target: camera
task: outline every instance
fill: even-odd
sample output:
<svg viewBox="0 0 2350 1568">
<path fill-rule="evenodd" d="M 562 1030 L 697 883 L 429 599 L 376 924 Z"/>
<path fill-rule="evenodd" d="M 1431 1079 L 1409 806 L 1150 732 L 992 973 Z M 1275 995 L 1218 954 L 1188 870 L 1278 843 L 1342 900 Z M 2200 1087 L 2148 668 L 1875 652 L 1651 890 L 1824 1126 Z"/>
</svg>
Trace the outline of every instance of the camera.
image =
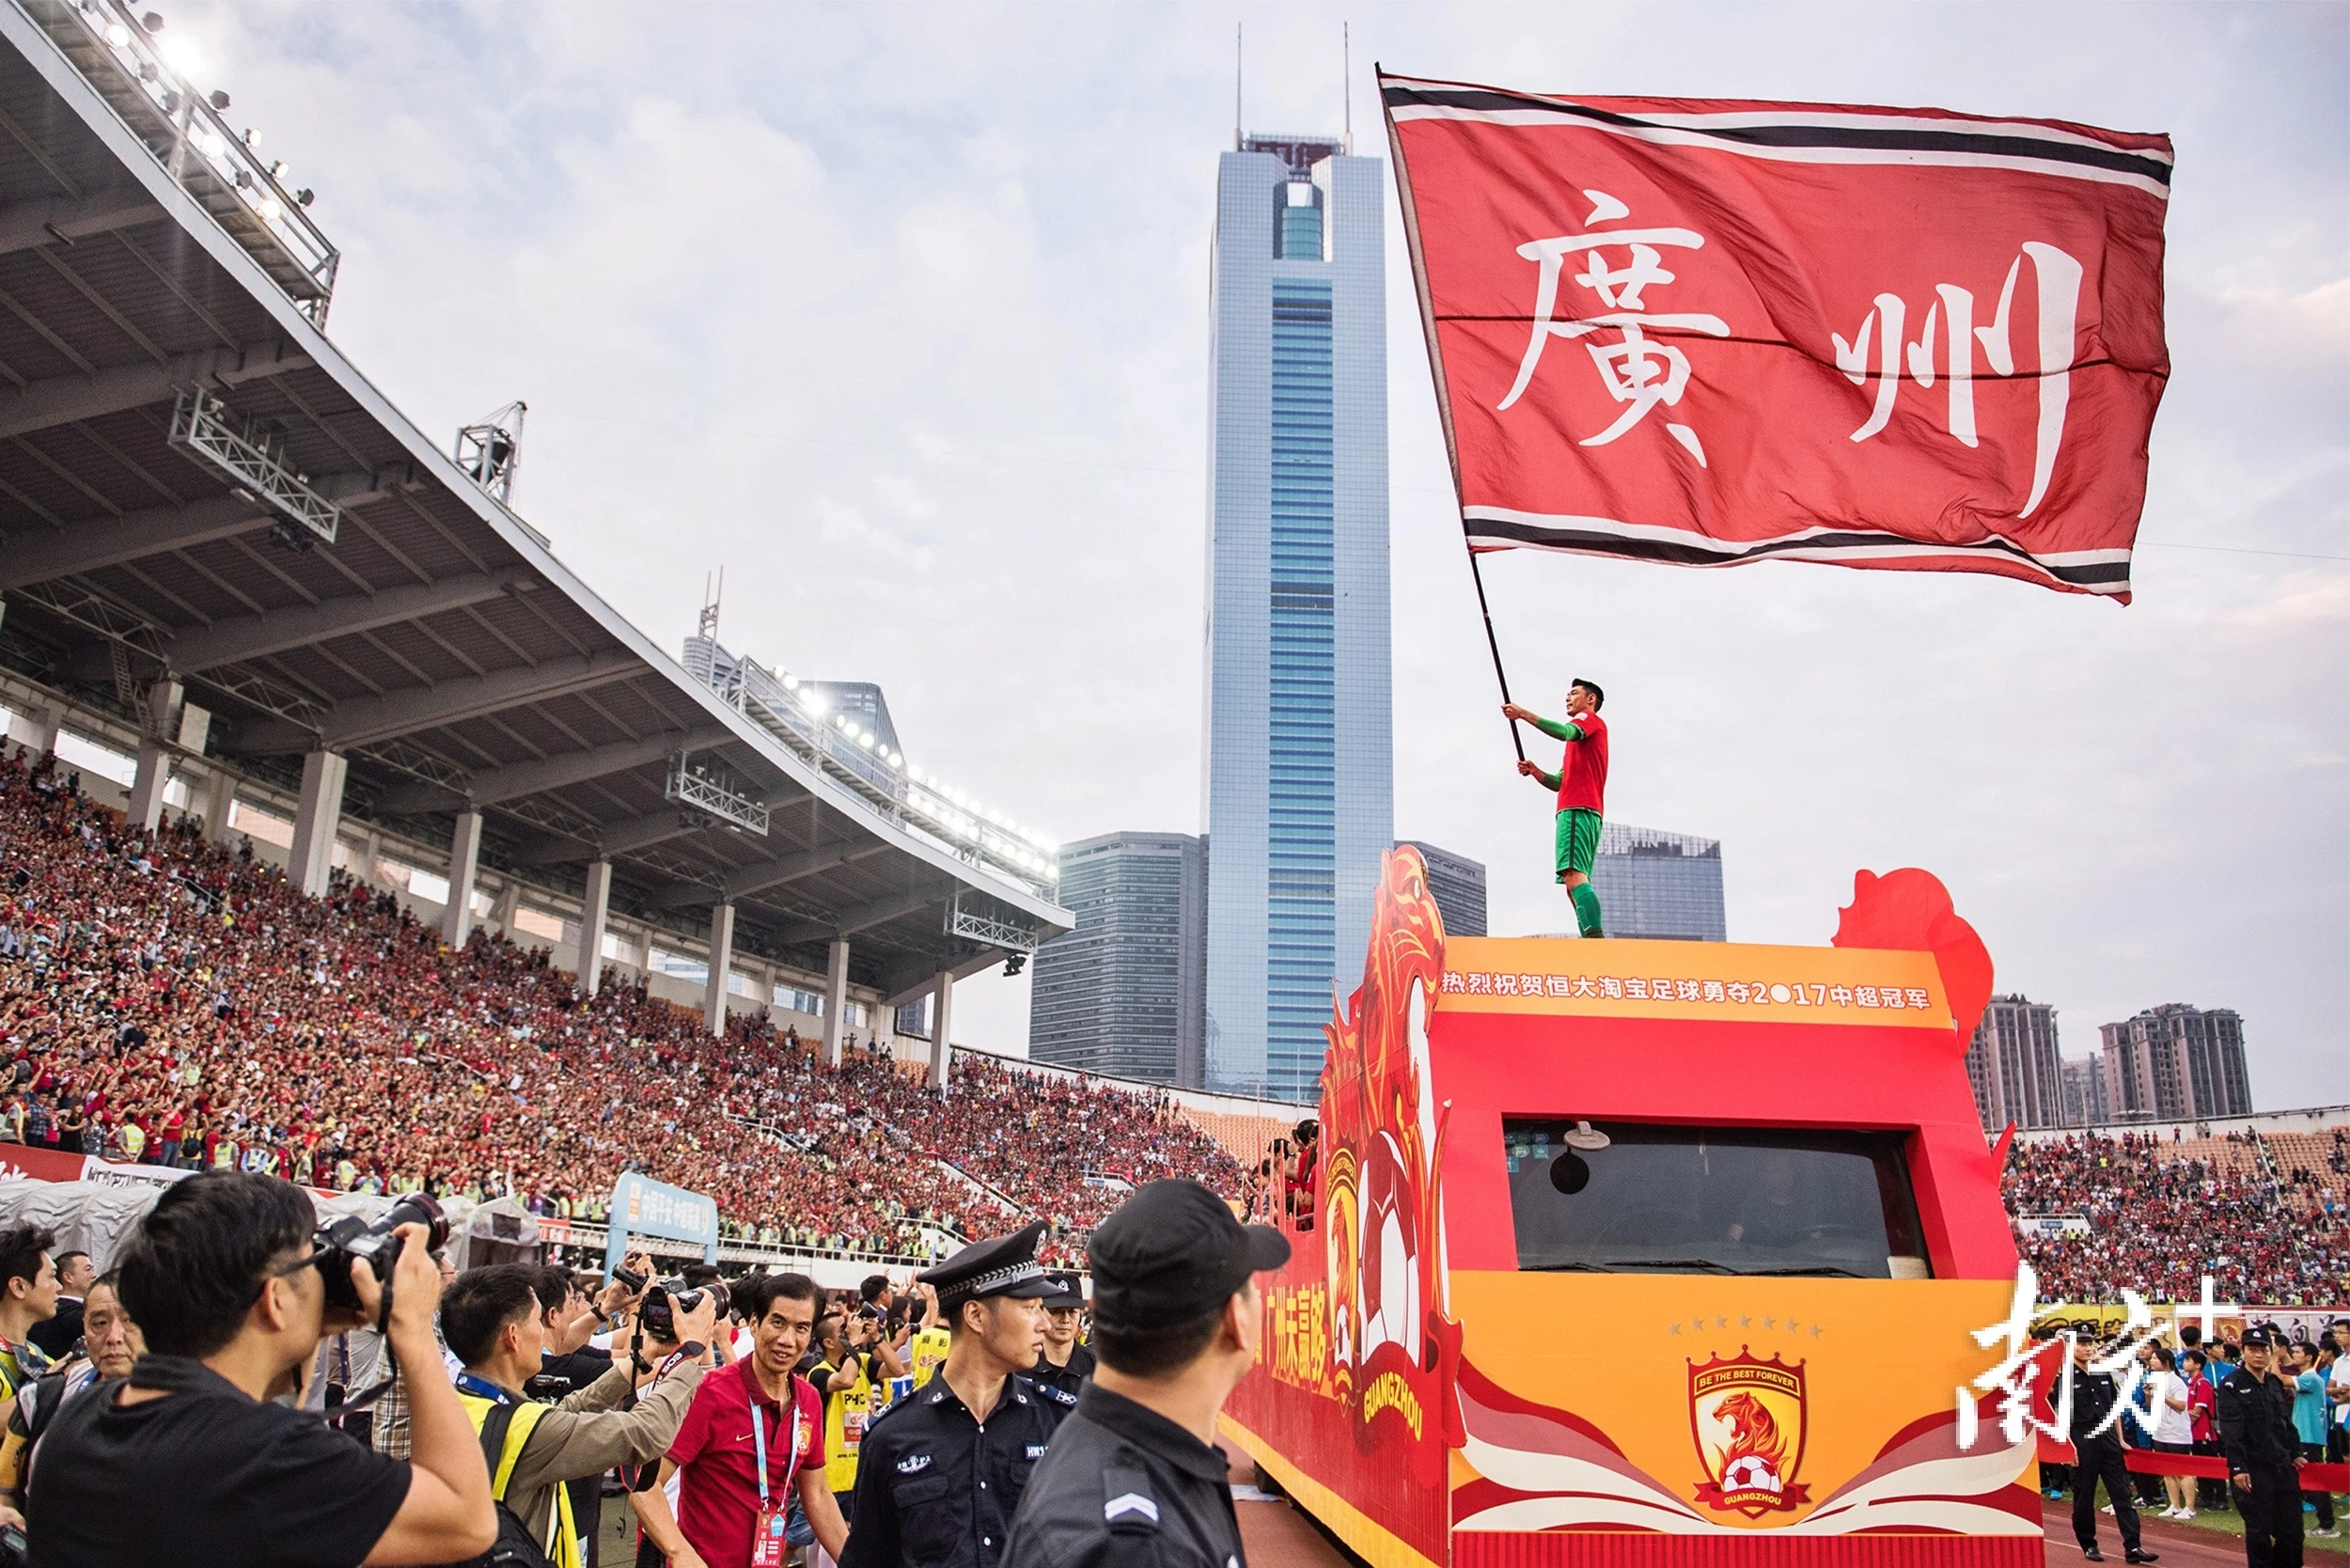
<svg viewBox="0 0 2350 1568">
<path fill-rule="evenodd" d="M 717 1315 L 724 1317 L 728 1309 L 728 1294 L 724 1283 L 713 1281 L 704 1289 L 691 1286 L 682 1278 L 670 1278 L 654 1282 L 647 1291 L 639 1310 L 647 1337 L 665 1342 L 677 1341 L 676 1313 L 695 1311 L 701 1304 L 706 1294 L 715 1296 Z"/>
<path fill-rule="evenodd" d="M 566 1397 L 572 1391 L 573 1380 L 568 1376 L 556 1373 L 541 1372 L 531 1377 L 525 1383 L 523 1392 L 527 1399 L 540 1403 L 556 1403 Z"/>
<path fill-rule="evenodd" d="M 445 1246 L 450 1234 L 448 1222 L 437 1203 L 428 1196 L 414 1193 L 402 1199 L 371 1223 L 348 1215 L 319 1227 L 314 1234 L 314 1263 L 323 1278 L 328 1305 L 355 1311 L 361 1305 L 352 1275 L 352 1263 L 364 1260 L 380 1283 L 388 1280 L 402 1249 L 403 1240 L 393 1232 L 402 1224 L 418 1223 L 427 1226 L 431 1250 Z"/>
<path fill-rule="evenodd" d="M 646 1289 L 647 1276 L 625 1266 L 615 1266 L 611 1272 L 614 1280 L 624 1285 L 633 1295 Z"/>
</svg>

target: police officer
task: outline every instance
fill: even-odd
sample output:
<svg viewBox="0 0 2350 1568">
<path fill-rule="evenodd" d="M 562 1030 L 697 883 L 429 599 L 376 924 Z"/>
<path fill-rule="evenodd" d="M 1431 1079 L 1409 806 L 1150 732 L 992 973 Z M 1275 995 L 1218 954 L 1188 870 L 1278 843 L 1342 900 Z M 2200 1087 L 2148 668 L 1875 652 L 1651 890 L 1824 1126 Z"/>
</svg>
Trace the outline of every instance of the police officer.
<svg viewBox="0 0 2350 1568">
<path fill-rule="evenodd" d="M 1095 1371 L 1096 1357 L 1078 1339 L 1084 1303 L 1079 1280 L 1073 1273 L 1050 1275 L 1058 1293 L 1042 1300 L 1046 1316 L 1043 1349 L 1029 1374 L 1048 1400 L 1058 1403 L 1064 1410 L 1074 1407 L 1084 1383 Z"/>
<path fill-rule="evenodd" d="M 2120 1421 L 2114 1412 L 2120 1390 L 2111 1375 L 2088 1370 L 2097 1347 L 2083 1337 L 2073 1341 L 2073 1364 L 2068 1372 L 2072 1387 L 2070 1436 L 2077 1458 L 2073 1469 L 2073 1526 L 2086 1560 L 2103 1561 L 2097 1540 L 2095 1494 L 2098 1481 L 2103 1478 L 2129 1564 L 2154 1563 L 2160 1554 L 2142 1549 L 2133 1484 L 2126 1468 Z"/>
<path fill-rule="evenodd" d="M 1010 1235 L 976 1243 L 917 1278 L 932 1289 L 952 1340 L 937 1374 L 869 1425 L 859 1454 L 851 1536 L 840 1560 L 841 1568 L 994 1568 L 1002 1559 L 1010 1521 L 1035 1465 L 1044 1453 L 1059 1416 L 1024 1373 L 1041 1355 L 1043 1337 L 1039 1301 L 1058 1291 L 1033 1258 L 1042 1222 Z"/>
<path fill-rule="evenodd" d="M 2242 1364 L 2221 1382 L 2215 1393 L 2215 1415 L 2232 1485 L 2239 1495 L 2248 1568 L 2300 1568 L 2303 1559 L 2303 1519 L 2298 1468 L 2303 1462 L 2293 1419 L 2295 1387 L 2275 1374 L 2276 1335 L 2270 1328 L 2254 1325 L 2242 1338 Z"/>
<path fill-rule="evenodd" d="M 1034 1477 L 1013 1525 L 1005 1568 L 1244 1568 L 1245 1559 L 1230 1496 L 1228 1457 L 1214 1443 L 1216 1415 L 1257 1355 L 1263 1309 L 1255 1275 L 1286 1263 L 1291 1246 L 1277 1230 L 1240 1225 L 1225 1202 L 1198 1183 L 1167 1179 L 1141 1188 L 1094 1231 L 1088 1248 L 1094 1278 L 1096 1367 Z"/>
</svg>

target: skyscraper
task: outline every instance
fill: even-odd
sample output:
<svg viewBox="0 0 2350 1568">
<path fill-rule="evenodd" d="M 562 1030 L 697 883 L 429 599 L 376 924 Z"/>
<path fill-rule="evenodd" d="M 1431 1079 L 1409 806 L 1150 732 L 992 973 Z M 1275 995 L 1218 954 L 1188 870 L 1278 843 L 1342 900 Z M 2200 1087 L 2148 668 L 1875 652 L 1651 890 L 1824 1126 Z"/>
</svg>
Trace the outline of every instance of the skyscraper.
<svg viewBox="0 0 2350 1568">
<path fill-rule="evenodd" d="M 2063 1058 L 2060 1063 L 2066 1124 L 2073 1126 L 2101 1126 L 2111 1120 L 2102 1059 L 2094 1056 L 2078 1058 Z"/>
<path fill-rule="evenodd" d="M 2019 994 L 1991 997 L 1966 1050 L 1966 1063 L 1983 1128 L 1996 1132 L 2011 1124 L 2029 1129 L 2064 1125 L 2067 1121 L 2063 1073 L 2054 1007 L 2031 1002 Z"/>
<path fill-rule="evenodd" d="M 2239 1014 L 2232 1010 L 2203 1011 L 2186 1004 L 2159 1005 L 2123 1022 L 2100 1027 L 2110 1114 L 2114 1120 L 2184 1120 L 2251 1114 L 2252 1110 Z"/>
<path fill-rule="evenodd" d="M 1486 869 L 1485 865 L 1422 841 L 1401 841 L 1398 848 L 1407 845 L 1419 851 L 1426 866 L 1429 890 L 1436 902 L 1447 936 L 1482 936 L 1487 934 Z"/>
<path fill-rule="evenodd" d="M 1030 1059 L 1089 1072 L 1200 1088 L 1204 967 L 1206 847 L 1197 836 L 1170 833 L 1119 832 L 1064 844 L 1059 852 L 1061 903 L 1077 917 L 1075 929 L 1041 946 L 1032 959 Z"/>
<path fill-rule="evenodd" d="M 1608 936 L 1723 941 L 1727 939 L 1720 843 L 1716 840 L 1609 822 L 1605 822 L 1590 880 L 1603 907 L 1606 933 Z"/>
<path fill-rule="evenodd" d="M 1335 977 L 1358 971 L 1383 854 L 1393 843 L 1382 161 L 1348 155 L 1338 138 L 1257 135 L 1220 158 L 1211 285 L 1209 581 L 1203 796 L 1210 840 L 1206 1064 L 1210 1087 L 1303 1099 L 1315 1091 Z"/>
</svg>

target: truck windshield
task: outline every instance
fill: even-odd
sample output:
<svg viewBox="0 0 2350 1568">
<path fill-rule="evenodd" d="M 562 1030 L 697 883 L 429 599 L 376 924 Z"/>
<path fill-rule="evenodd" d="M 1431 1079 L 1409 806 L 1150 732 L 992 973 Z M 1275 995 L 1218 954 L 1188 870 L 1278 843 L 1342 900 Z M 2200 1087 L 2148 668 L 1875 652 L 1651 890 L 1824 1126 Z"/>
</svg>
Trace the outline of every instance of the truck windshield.
<svg viewBox="0 0 2350 1568">
<path fill-rule="evenodd" d="M 1680 1126 L 1568 1120 L 1505 1120 L 1505 1151 L 1519 1268 L 1526 1271 L 1675 1272 L 1919 1278 L 1929 1277 L 1901 1133 Z"/>
</svg>

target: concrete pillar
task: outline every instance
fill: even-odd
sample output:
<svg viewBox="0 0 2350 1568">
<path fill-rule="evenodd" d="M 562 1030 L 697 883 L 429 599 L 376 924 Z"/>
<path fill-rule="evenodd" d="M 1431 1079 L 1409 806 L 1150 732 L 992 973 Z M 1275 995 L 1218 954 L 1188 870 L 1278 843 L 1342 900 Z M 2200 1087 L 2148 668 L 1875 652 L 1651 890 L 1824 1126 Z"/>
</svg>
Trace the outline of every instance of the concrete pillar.
<svg viewBox="0 0 2350 1568">
<path fill-rule="evenodd" d="M 608 859 L 598 859 L 588 867 L 584 909 L 580 924 L 580 946 L 577 957 L 577 970 L 582 995 L 593 996 L 599 989 L 603 957 L 602 950 L 607 923 L 612 864 Z"/>
<path fill-rule="evenodd" d="M 938 975 L 935 984 L 929 1082 L 932 1088 L 945 1090 L 949 1081 L 952 994 L 955 978 L 951 970 L 944 970 Z"/>
<path fill-rule="evenodd" d="M 836 938 L 829 944 L 826 991 L 822 1022 L 822 1060 L 827 1066 L 838 1066 L 842 1059 L 850 948 L 846 938 Z"/>
<path fill-rule="evenodd" d="M 300 796 L 289 855 L 288 872 L 304 894 L 318 898 L 327 889 L 347 769 L 347 760 L 340 754 L 321 749 L 307 754 L 304 761 Z"/>
<path fill-rule="evenodd" d="M 476 886 L 482 815 L 476 809 L 457 814 L 447 873 L 448 894 L 442 923 L 443 941 L 452 948 L 462 948 L 472 932 L 472 902 Z"/>
<path fill-rule="evenodd" d="M 60 731 L 63 711 L 62 706 L 48 704 L 27 713 L 24 716 L 35 730 L 35 736 L 29 749 L 36 760 L 41 755 L 55 751 Z"/>
<path fill-rule="evenodd" d="M 732 957 L 735 905 L 728 902 L 714 905 L 712 910 L 708 976 L 706 983 L 705 1009 L 706 1020 L 710 1032 L 714 1035 L 723 1033 L 726 1020 L 727 981 Z"/>
<path fill-rule="evenodd" d="M 502 887 L 494 903 L 488 917 L 489 922 L 511 939 L 513 934 L 513 919 L 519 905 L 521 887 L 520 883 L 509 880 Z"/>
<path fill-rule="evenodd" d="M 215 766 L 207 780 L 202 815 L 207 840 L 218 844 L 227 844 L 230 831 L 229 818 L 235 795 L 236 777 L 225 769 Z"/>
<path fill-rule="evenodd" d="M 172 756 L 164 743 L 177 735 L 182 687 L 180 682 L 166 679 L 155 682 L 147 689 L 141 744 L 127 808 L 129 819 L 142 831 L 152 832 L 159 823 L 165 788 L 172 774 Z"/>
</svg>

